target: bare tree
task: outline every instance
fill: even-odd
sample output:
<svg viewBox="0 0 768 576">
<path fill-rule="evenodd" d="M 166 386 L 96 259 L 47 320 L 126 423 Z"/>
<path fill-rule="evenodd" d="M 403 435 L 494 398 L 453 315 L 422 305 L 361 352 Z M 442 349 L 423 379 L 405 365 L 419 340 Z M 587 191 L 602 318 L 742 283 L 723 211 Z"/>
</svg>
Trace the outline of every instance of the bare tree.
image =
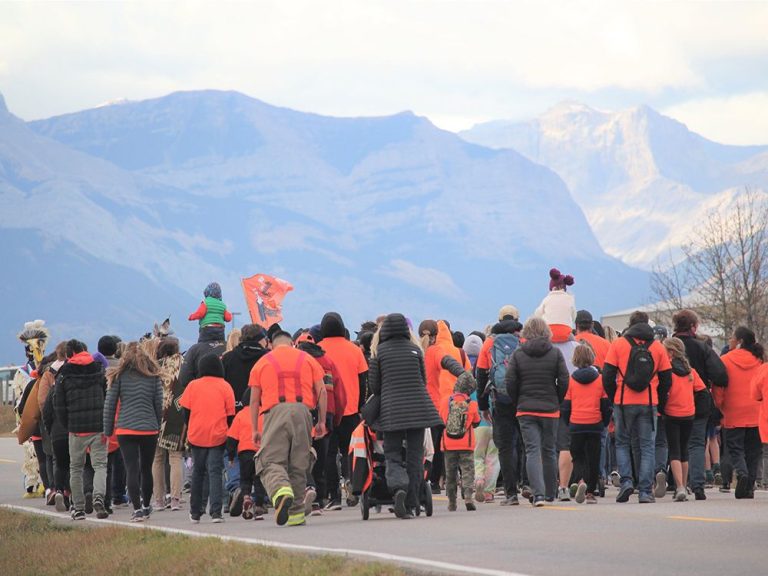
<svg viewBox="0 0 768 576">
<path fill-rule="evenodd" d="M 768 335 L 768 203 L 765 195 L 748 188 L 738 196 L 732 208 L 722 205 L 710 212 L 695 234 L 682 248 L 685 260 L 664 269 L 658 263 L 654 270 L 651 287 L 654 295 L 665 304 L 657 306 L 668 315 L 675 309 L 690 307 L 695 309 L 704 322 L 717 327 L 721 337 L 726 338 L 736 326 L 742 324 L 750 327 L 762 342 Z"/>
</svg>

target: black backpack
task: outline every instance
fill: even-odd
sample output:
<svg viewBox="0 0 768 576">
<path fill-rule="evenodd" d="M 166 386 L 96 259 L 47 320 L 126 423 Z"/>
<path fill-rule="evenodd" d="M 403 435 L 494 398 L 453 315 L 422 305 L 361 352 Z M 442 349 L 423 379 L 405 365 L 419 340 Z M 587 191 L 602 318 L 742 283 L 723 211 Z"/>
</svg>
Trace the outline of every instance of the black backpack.
<svg viewBox="0 0 768 576">
<path fill-rule="evenodd" d="M 636 341 L 632 338 L 626 337 L 631 347 L 626 369 L 626 373 L 622 374 L 623 380 L 623 385 L 628 387 L 635 392 L 642 392 L 649 388 L 653 377 L 656 372 L 654 359 L 649 349 L 650 342 L 640 341 Z"/>
</svg>

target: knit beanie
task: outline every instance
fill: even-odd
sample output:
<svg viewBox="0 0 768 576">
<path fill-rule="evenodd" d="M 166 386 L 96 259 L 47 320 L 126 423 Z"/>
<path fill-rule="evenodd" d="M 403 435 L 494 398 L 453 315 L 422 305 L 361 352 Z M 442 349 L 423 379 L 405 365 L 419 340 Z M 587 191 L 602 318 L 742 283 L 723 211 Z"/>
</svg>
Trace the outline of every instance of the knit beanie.
<svg viewBox="0 0 768 576">
<path fill-rule="evenodd" d="M 549 273 L 550 277 L 549 290 L 566 290 L 566 287 L 574 284 L 574 280 L 573 276 L 569 275 L 564 275 L 556 268 L 552 268 Z"/>
<path fill-rule="evenodd" d="M 454 392 L 462 393 L 469 395 L 473 393 L 477 387 L 476 381 L 471 372 L 465 371 L 458 378 L 454 386 Z"/>
<path fill-rule="evenodd" d="M 222 299 L 222 293 L 220 285 L 216 282 L 212 282 L 205 288 L 204 293 L 204 297 L 209 297 L 217 299 Z"/>
<path fill-rule="evenodd" d="M 502 320 L 509 316 L 510 318 L 515 320 L 519 320 L 520 315 L 518 310 L 515 306 L 511 305 L 505 305 L 500 308 L 498 316 L 498 320 Z"/>
<path fill-rule="evenodd" d="M 466 337 L 463 347 L 464 352 L 469 356 L 474 357 L 478 357 L 483 345 L 483 342 L 477 334 L 471 334 Z"/>
</svg>

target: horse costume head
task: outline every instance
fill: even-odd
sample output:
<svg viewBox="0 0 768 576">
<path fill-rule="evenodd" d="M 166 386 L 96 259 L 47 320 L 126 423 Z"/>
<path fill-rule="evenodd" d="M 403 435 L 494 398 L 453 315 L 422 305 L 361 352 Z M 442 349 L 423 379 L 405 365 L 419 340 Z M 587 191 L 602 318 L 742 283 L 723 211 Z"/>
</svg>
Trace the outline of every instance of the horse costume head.
<svg viewBox="0 0 768 576">
<path fill-rule="evenodd" d="M 25 352 L 28 360 L 36 369 L 44 357 L 47 341 L 50 335 L 49 330 L 44 326 L 45 322 L 42 320 L 35 320 L 30 322 L 26 322 L 23 329 L 18 335 L 19 340 L 25 345 Z"/>
</svg>

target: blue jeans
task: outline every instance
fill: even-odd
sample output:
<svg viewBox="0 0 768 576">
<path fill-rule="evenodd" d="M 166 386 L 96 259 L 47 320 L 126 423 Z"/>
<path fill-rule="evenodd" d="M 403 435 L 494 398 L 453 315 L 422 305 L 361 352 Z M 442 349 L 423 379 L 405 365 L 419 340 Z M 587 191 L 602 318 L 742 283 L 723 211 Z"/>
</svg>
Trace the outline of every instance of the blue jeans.
<svg viewBox="0 0 768 576">
<path fill-rule="evenodd" d="M 230 465 L 226 451 L 223 455 L 224 463 L 224 468 L 226 475 L 225 488 L 227 492 L 232 493 L 240 484 L 240 464 L 239 459 L 236 458 L 231 465 Z"/>
<path fill-rule="evenodd" d="M 203 514 L 203 489 L 204 479 L 208 477 L 210 508 L 211 516 L 221 516 L 223 484 L 222 482 L 224 445 L 215 447 L 205 448 L 193 446 L 191 447 L 194 464 L 190 502 L 190 514 L 198 517 Z"/>
<path fill-rule="evenodd" d="M 626 405 L 615 407 L 614 411 L 616 444 L 616 454 L 619 473 L 621 477 L 621 488 L 632 486 L 633 481 L 632 472 L 631 447 L 632 440 L 636 440 L 639 450 L 638 489 L 641 494 L 651 494 L 654 476 L 655 452 L 656 407 L 644 405 Z"/>
<path fill-rule="evenodd" d="M 688 445 L 689 459 L 689 481 L 690 485 L 693 490 L 704 489 L 705 483 L 705 451 L 708 439 L 707 431 L 708 417 L 695 419 L 693 425 Z"/>
</svg>

